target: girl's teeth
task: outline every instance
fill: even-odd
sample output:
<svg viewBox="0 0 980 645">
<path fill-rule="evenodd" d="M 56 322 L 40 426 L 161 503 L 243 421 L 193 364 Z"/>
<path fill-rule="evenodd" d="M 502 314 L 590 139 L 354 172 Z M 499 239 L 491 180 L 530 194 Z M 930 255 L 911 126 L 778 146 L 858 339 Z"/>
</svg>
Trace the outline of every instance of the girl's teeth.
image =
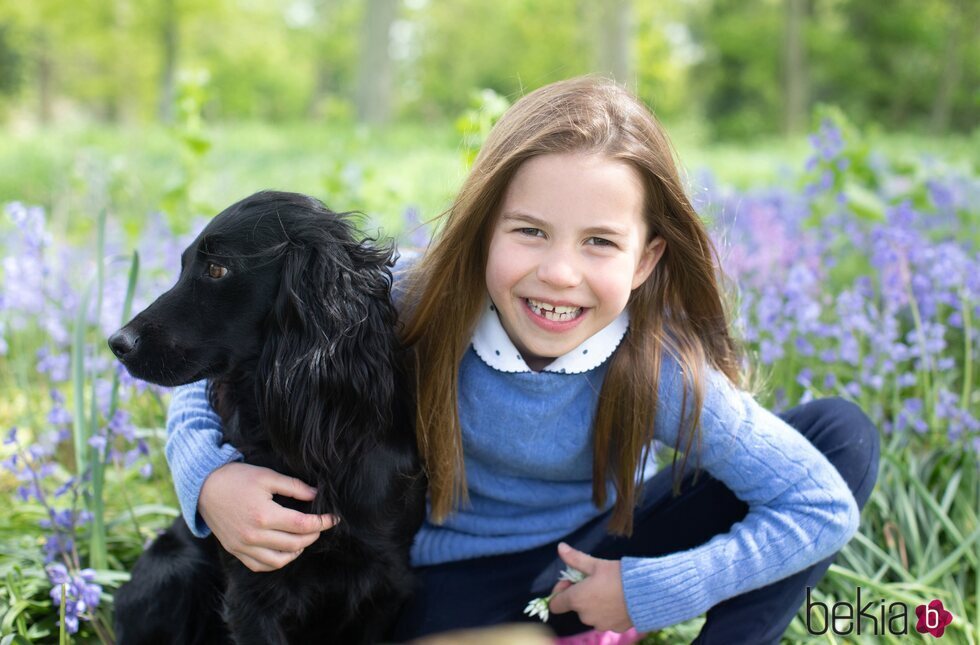
<svg viewBox="0 0 980 645">
<path fill-rule="evenodd" d="M 534 313 L 548 320 L 562 322 L 575 319 L 582 311 L 582 307 L 556 306 L 543 302 L 527 298 L 526 301 Z"/>
</svg>

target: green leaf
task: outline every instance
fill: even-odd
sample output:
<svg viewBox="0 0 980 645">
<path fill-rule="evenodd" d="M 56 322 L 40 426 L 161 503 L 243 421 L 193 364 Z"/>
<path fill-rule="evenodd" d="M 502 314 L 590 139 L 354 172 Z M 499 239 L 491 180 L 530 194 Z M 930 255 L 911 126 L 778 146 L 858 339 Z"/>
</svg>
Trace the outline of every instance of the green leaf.
<svg viewBox="0 0 980 645">
<path fill-rule="evenodd" d="M 31 641 L 19 634 L 9 634 L 0 639 L 0 645 L 31 645 Z"/>
<path fill-rule="evenodd" d="M 953 568 L 956 566 L 962 566 L 961 559 L 965 553 L 971 553 L 973 548 L 974 543 L 980 539 L 980 526 L 974 532 L 955 549 L 940 563 L 931 570 L 930 574 L 926 576 L 921 580 L 922 584 L 930 585 Z"/>
<path fill-rule="evenodd" d="M 0 629 L 4 632 L 12 631 L 15 622 L 20 614 L 33 606 L 36 607 L 38 603 L 33 603 L 28 600 L 18 600 L 12 604 L 4 615 L 2 623 L 0 623 Z"/>
<path fill-rule="evenodd" d="M 88 440 L 91 435 L 91 429 L 86 418 L 84 402 L 85 379 L 84 366 L 84 352 L 87 310 L 94 283 L 90 282 L 82 295 L 74 324 L 73 337 L 71 350 L 72 366 L 72 388 L 74 400 L 74 419 L 73 432 L 76 467 L 76 475 L 83 476 L 87 466 L 86 460 L 88 444 Z"/>
<path fill-rule="evenodd" d="M 848 204 L 851 209 L 859 218 L 871 221 L 881 222 L 885 221 L 885 212 L 886 206 L 883 200 L 877 195 L 863 186 L 854 182 L 848 181 L 845 185 L 844 191 Z"/>
<path fill-rule="evenodd" d="M 133 507 L 132 514 L 138 517 L 156 515 L 160 515 L 173 518 L 180 517 L 180 510 L 173 507 L 161 504 L 144 504 Z"/>
<path fill-rule="evenodd" d="M 189 133 L 184 133 L 181 138 L 183 142 L 192 153 L 197 156 L 202 156 L 208 152 L 212 145 L 210 141 L 201 135 Z"/>
</svg>

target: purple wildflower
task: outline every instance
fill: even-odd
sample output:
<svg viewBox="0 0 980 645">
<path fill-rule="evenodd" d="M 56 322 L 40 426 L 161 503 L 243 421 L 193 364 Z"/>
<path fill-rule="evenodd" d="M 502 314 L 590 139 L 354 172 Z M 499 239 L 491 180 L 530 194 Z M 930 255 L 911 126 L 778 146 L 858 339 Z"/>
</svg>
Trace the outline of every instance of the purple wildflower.
<svg viewBox="0 0 980 645">
<path fill-rule="evenodd" d="M 47 567 L 48 578 L 53 585 L 49 594 L 55 607 L 61 607 L 63 594 L 65 598 L 65 627 L 69 633 L 77 633 L 79 625 L 79 619 L 87 620 L 92 616 L 95 610 L 100 605 L 102 587 L 94 582 L 96 573 L 91 569 L 83 569 L 72 575 L 62 564 L 52 564 Z"/>
</svg>

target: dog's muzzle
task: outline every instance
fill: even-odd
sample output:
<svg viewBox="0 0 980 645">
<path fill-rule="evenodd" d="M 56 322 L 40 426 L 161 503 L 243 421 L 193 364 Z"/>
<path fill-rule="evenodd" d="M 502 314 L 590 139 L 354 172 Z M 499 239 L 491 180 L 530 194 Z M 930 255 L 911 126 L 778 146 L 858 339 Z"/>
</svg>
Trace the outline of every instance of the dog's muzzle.
<svg viewBox="0 0 980 645">
<path fill-rule="evenodd" d="M 140 341 L 140 337 L 128 327 L 124 327 L 112 335 L 108 340 L 109 347 L 118 359 L 123 360 L 138 347 Z"/>
</svg>

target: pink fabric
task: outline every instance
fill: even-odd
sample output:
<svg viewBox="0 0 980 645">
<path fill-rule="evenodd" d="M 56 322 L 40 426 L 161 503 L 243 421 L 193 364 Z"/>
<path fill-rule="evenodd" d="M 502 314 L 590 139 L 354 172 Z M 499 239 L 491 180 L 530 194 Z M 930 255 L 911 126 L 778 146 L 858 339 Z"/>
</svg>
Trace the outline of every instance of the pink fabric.
<svg viewBox="0 0 980 645">
<path fill-rule="evenodd" d="M 642 639 L 644 634 L 638 633 L 634 628 L 630 628 L 628 631 L 621 633 L 610 631 L 605 631 L 599 632 L 594 630 L 570 636 L 556 638 L 555 645 L 631 645 Z"/>
</svg>

